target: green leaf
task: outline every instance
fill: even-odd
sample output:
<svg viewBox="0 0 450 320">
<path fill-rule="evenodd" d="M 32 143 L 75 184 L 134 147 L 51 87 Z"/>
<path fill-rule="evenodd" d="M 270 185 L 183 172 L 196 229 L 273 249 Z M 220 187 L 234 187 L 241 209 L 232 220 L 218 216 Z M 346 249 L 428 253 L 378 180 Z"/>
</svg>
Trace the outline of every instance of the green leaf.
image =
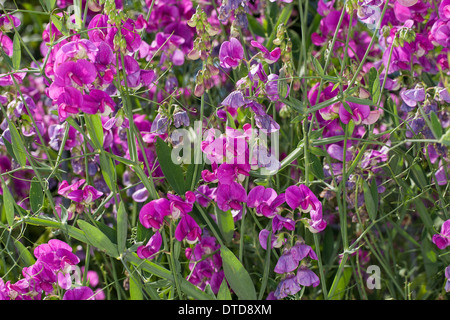
<svg viewBox="0 0 450 320">
<path fill-rule="evenodd" d="M 191 163 L 188 167 L 186 174 L 185 185 L 185 190 L 188 190 L 193 191 L 192 185 L 195 188 L 201 176 L 201 171 L 202 171 L 204 167 L 204 163 L 200 164 Z M 197 168 L 196 176 L 194 177 L 196 166 Z"/>
<path fill-rule="evenodd" d="M 21 242 L 16 239 L 14 239 L 14 244 L 18 252 L 19 256 L 25 267 L 28 267 L 34 264 L 36 261 L 31 253 Z"/>
<path fill-rule="evenodd" d="M 440 139 L 442 137 L 443 133 L 441 124 L 438 117 L 434 111 L 431 111 L 431 116 L 430 114 L 432 128 L 431 129 L 436 139 Z"/>
<path fill-rule="evenodd" d="M 280 69 L 277 84 L 277 90 L 279 97 L 286 97 L 288 94 L 288 86 L 286 76 L 286 72 L 284 67 Z"/>
<path fill-rule="evenodd" d="M 56 0 L 45 0 L 45 4 L 47 8 L 47 9 L 49 12 L 52 11 L 55 6 L 56 2 Z"/>
<path fill-rule="evenodd" d="M 232 251 L 231 251 L 226 247 L 222 246 L 220 249 L 225 277 L 227 281 L 232 289 L 237 295 L 240 300 L 256 300 L 256 293 L 253 282 L 250 276 L 239 260 L 237 258 Z"/>
<path fill-rule="evenodd" d="M 117 258 L 119 255 L 118 250 L 116 245 L 112 243 L 110 239 L 103 233 L 99 229 L 83 220 L 79 220 L 78 225 L 85 234 L 86 238 L 87 238 L 91 245 L 111 256 Z"/>
<path fill-rule="evenodd" d="M 235 121 L 232 116 L 228 111 L 226 111 L 227 119 L 227 123 L 226 121 L 227 126 L 232 127 L 230 128 L 236 129 L 236 126 Z"/>
<path fill-rule="evenodd" d="M 447 146 L 450 146 L 450 128 L 448 129 L 447 129 L 445 134 L 441 136 L 440 140 L 439 142 Z"/>
<path fill-rule="evenodd" d="M 259 23 L 253 15 L 247 15 L 248 20 L 249 24 L 249 29 L 255 34 L 262 37 L 266 37 L 265 31 L 263 26 Z"/>
<path fill-rule="evenodd" d="M 372 97 L 373 102 L 376 104 L 381 94 L 380 80 L 379 77 L 378 72 L 373 66 L 369 71 L 369 76 L 368 74 L 369 80 L 369 91 Z"/>
<path fill-rule="evenodd" d="M 13 67 L 15 70 L 19 70 L 20 69 L 21 55 L 21 46 L 19 37 L 17 33 L 15 33 L 13 40 L 13 48 L 12 63 Z"/>
<path fill-rule="evenodd" d="M 69 30 L 68 32 L 66 25 L 59 19 L 61 18 L 55 15 L 52 15 L 50 16 L 51 20 L 56 28 L 65 36 L 69 36 Z"/>
<path fill-rule="evenodd" d="M 11 69 L 14 69 L 13 64 L 11 58 L 7 55 L 3 49 L 2 47 L 0 51 L 0 52 L 4 61 L 6 62 Z"/>
<path fill-rule="evenodd" d="M 366 180 L 363 180 L 363 185 L 364 199 L 367 211 L 369 216 L 372 221 L 376 219 L 377 215 L 377 211 L 374 199 L 370 188 Z"/>
<path fill-rule="evenodd" d="M 11 136 L 11 142 L 12 148 L 16 158 L 21 166 L 21 167 L 25 167 L 26 165 L 27 157 L 26 159 L 25 147 L 23 143 L 22 139 L 17 129 L 14 124 L 10 121 L 8 119 L 9 128 Z"/>
<path fill-rule="evenodd" d="M 126 245 L 128 226 L 128 215 L 126 211 L 125 206 L 123 201 L 121 201 L 119 205 L 119 208 L 117 214 L 117 240 L 119 253 L 123 253 L 126 249 Z"/>
<path fill-rule="evenodd" d="M 105 152 L 102 151 L 99 156 L 101 171 L 101 172 L 106 183 L 110 190 L 112 191 L 116 188 L 114 188 L 114 184 L 116 180 L 115 173 L 115 168 L 111 159 L 106 156 Z"/>
<path fill-rule="evenodd" d="M 172 155 L 172 150 L 162 139 L 158 137 L 156 143 L 156 151 L 159 163 L 162 171 L 163 171 L 165 178 L 176 193 L 180 195 L 184 194 L 186 190 L 185 188 L 184 177 L 183 171 L 180 165 L 175 164 L 172 160 L 171 153 Z"/>
<path fill-rule="evenodd" d="M 335 300 L 342 300 L 345 294 L 345 291 L 348 290 L 348 285 L 350 281 L 352 273 L 352 268 L 348 267 L 343 270 L 343 271 L 342 275 L 337 285 L 336 290 L 332 298 L 330 299 Z"/>
<path fill-rule="evenodd" d="M 234 220 L 230 210 L 226 212 L 220 210 L 216 205 L 215 209 L 216 213 L 217 223 L 219 227 L 219 229 L 224 239 L 227 243 L 231 242 L 233 238 L 235 226 L 234 224 Z"/>
<path fill-rule="evenodd" d="M 15 201 L 13 197 L 8 188 L 2 179 L 3 200 L 3 209 L 5 213 L 8 225 L 12 226 L 14 222 L 14 209 Z"/>
<path fill-rule="evenodd" d="M 291 107 L 298 112 L 303 115 L 304 114 L 307 112 L 307 108 L 304 103 L 297 99 L 292 97 L 289 97 L 289 99 L 281 98 L 279 100 L 284 103 Z"/>
<path fill-rule="evenodd" d="M 370 186 L 370 189 L 375 208 L 375 212 L 378 212 L 378 187 L 376 183 L 375 179 L 372 179 Z"/>
<path fill-rule="evenodd" d="M 129 287 L 130 293 L 130 300 L 144 300 L 143 294 L 142 291 L 142 286 L 138 279 L 136 278 L 138 277 L 130 277 L 130 283 L 129 281 L 130 289 Z"/>
<path fill-rule="evenodd" d="M 33 177 L 32 181 L 30 185 L 30 192 L 29 190 L 30 198 L 30 203 L 32 212 L 34 213 L 38 212 L 41 208 L 43 204 L 44 198 L 44 192 L 40 183 L 36 177 Z"/>
<path fill-rule="evenodd" d="M 310 152 L 309 156 L 311 164 L 311 170 L 314 176 L 319 179 L 323 181 L 324 177 L 323 165 L 319 158 L 315 155 L 311 153 Z"/>
<path fill-rule="evenodd" d="M 317 71 L 320 76 L 323 76 L 324 75 L 324 71 L 320 63 L 317 59 L 316 57 L 312 56 L 312 59 L 315 70 Z"/>
<path fill-rule="evenodd" d="M 375 104 L 374 103 L 372 100 L 368 99 L 364 99 L 356 97 L 351 96 L 347 96 L 349 97 L 346 97 L 346 101 L 355 103 L 363 105 L 367 105 L 371 106 Z"/>
<path fill-rule="evenodd" d="M 89 135 L 91 139 L 94 143 L 96 147 L 96 148 L 101 149 L 103 148 L 103 144 L 104 136 L 102 122 L 99 114 L 85 114 L 86 124 L 86 125 Z"/>
<path fill-rule="evenodd" d="M 232 300 L 231 294 L 227 283 L 225 279 L 224 278 L 220 286 L 219 290 L 217 294 L 217 300 Z"/>
</svg>

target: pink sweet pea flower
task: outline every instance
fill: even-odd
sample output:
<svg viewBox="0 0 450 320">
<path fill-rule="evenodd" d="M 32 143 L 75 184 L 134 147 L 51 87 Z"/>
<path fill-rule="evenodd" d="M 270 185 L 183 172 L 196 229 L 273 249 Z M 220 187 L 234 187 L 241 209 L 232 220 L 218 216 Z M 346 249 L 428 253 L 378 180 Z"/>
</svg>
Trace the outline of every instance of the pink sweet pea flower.
<svg viewBox="0 0 450 320">
<path fill-rule="evenodd" d="M 446 221 L 442 225 L 441 229 L 440 234 L 433 235 L 432 240 L 433 243 L 441 250 L 446 248 L 446 247 L 450 245 L 450 219 Z"/>
<path fill-rule="evenodd" d="M 348 104 L 352 112 L 352 114 L 346 110 L 346 108 L 342 105 L 340 106 L 339 111 L 339 116 L 341 121 L 345 124 L 347 124 L 352 120 L 356 123 L 354 124 L 359 124 L 364 120 L 368 118 L 370 114 L 370 107 L 366 105 L 362 105 L 350 102 L 348 102 Z"/>
<path fill-rule="evenodd" d="M 249 192 L 247 200 L 247 205 L 251 208 L 255 208 L 256 215 L 272 218 L 276 215 L 279 206 L 285 202 L 285 195 L 283 194 L 278 195 L 274 189 L 270 188 L 266 188 L 263 186 L 256 186 Z"/>
<path fill-rule="evenodd" d="M 252 40 L 251 43 L 252 46 L 259 49 L 262 52 L 263 58 L 268 64 L 272 64 L 276 62 L 277 62 L 281 55 L 281 49 L 278 47 L 270 51 L 265 47 L 263 45 L 256 41 Z"/>
<path fill-rule="evenodd" d="M 142 259 L 150 259 L 150 260 L 154 258 L 156 253 L 158 253 L 161 247 L 162 243 L 162 237 L 160 233 L 156 232 L 149 240 L 147 244 L 144 246 L 139 246 L 137 249 L 137 255 Z"/>
<path fill-rule="evenodd" d="M 236 182 L 232 182 L 231 184 L 219 184 L 217 191 L 216 198 L 217 204 L 220 210 L 225 211 L 225 212 L 231 209 L 236 210 L 241 210 L 242 208 L 241 202 L 247 202 L 247 195 L 245 190 L 242 185 Z"/>
<path fill-rule="evenodd" d="M 201 239 L 201 230 L 196 221 L 189 215 L 187 214 L 182 216 L 176 228 L 175 233 L 175 238 L 180 242 L 185 239 L 189 244 L 193 244 Z"/>
<path fill-rule="evenodd" d="M 142 207 L 139 214 L 139 219 L 142 225 L 147 229 L 152 228 L 159 230 L 162 226 L 164 221 L 164 217 L 170 215 L 171 213 L 170 205 L 170 201 L 164 198 L 153 200 Z"/>
<path fill-rule="evenodd" d="M 66 292 L 63 297 L 63 300 L 94 300 L 94 293 L 91 288 L 87 287 L 76 287 L 67 291 Z"/>
<path fill-rule="evenodd" d="M 244 51 L 240 41 L 232 37 L 230 41 L 226 41 L 222 43 L 219 53 L 220 65 L 224 68 L 228 69 L 231 68 L 235 69 L 239 66 L 240 62 L 244 57 Z"/>
</svg>

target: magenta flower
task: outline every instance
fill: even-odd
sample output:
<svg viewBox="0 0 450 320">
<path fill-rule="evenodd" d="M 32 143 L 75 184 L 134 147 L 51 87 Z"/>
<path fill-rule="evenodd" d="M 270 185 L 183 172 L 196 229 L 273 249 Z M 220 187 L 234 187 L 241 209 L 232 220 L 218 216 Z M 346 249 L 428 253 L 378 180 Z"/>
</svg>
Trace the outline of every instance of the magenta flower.
<svg viewBox="0 0 450 320">
<path fill-rule="evenodd" d="M 72 185 L 68 185 L 68 182 L 64 180 L 60 185 L 58 189 L 58 194 L 59 194 L 75 202 L 89 204 L 101 197 L 104 194 L 93 187 L 89 185 L 84 186 L 80 191 L 79 187 L 84 184 L 85 180 L 81 179 L 73 183 Z"/>
<path fill-rule="evenodd" d="M 236 182 L 232 182 L 231 184 L 219 184 L 217 191 L 216 198 L 217 204 L 220 210 L 225 211 L 225 212 L 231 209 L 236 210 L 241 210 L 242 208 L 241 202 L 247 202 L 247 195 L 245 190 L 242 185 Z"/>
<path fill-rule="evenodd" d="M 448 246 L 450 245 L 450 219 L 446 221 L 445 221 L 442 226 L 439 234 L 433 235 L 432 240 L 432 241 L 440 250 L 444 249 Z"/>
<path fill-rule="evenodd" d="M 81 59 L 76 61 L 67 61 L 58 66 L 55 71 L 55 80 L 53 84 L 60 87 L 75 86 L 83 87 L 85 85 L 90 84 L 95 80 L 97 76 L 97 72 L 94 64 L 85 59 Z"/>
<path fill-rule="evenodd" d="M 272 224 L 272 230 L 274 230 L 276 232 L 281 230 L 284 228 L 291 231 L 295 230 L 295 221 L 289 217 L 284 217 L 278 214 L 277 214 L 273 217 Z"/>
<path fill-rule="evenodd" d="M 183 216 L 192 211 L 193 205 L 196 199 L 194 192 L 188 190 L 185 194 L 185 199 L 187 200 L 183 200 L 180 196 L 168 193 L 167 196 L 170 201 L 170 208 L 172 219 L 178 219 L 179 215 Z"/>
<path fill-rule="evenodd" d="M 201 240 L 201 230 L 196 221 L 189 215 L 187 214 L 182 216 L 176 228 L 175 233 L 175 238 L 180 242 L 185 239 L 189 244 L 193 244 L 199 240 Z"/>
<path fill-rule="evenodd" d="M 359 124 L 369 117 L 370 113 L 370 107 L 366 105 L 362 105 L 350 102 L 348 102 L 348 106 L 349 106 L 352 112 L 351 114 L 343 105 L 340 106 L 339 111 L 339 116 L 341 121 L 345 124 L 347 124 L 352 120 L 356 123 L 354 124 Z"/>
<path fill-rule="evenodd" d="M 309 188 L 304 185 L 298 186 L 291 186 L 286 189 L 285 195 L 286 199 L 286 203 L 294 210 L 297 208 L 299 208 L 301 212 L 309 212 L 311 219 L 308 219 L 309 227 L 310 231 L 314 233 L 323 231 L 327 224 L 325 220 L 323 220 L 322 209 L 322 204 L 312 192 Z"/>
<path fill-rule="evenodd" d="M 139 219 L 142 225 L 147 229 L 152 228 L 159 230 L 162 226 L 164 221 L 164 217 L 170 215 L 171 213 L 170 205 L 170 201 L 164 198 L 159 198 L 161 199 L 153 200 L 142 207 L 139 214 Z"/>
<path fill-rule="evenodd" d="M 63 297 L 63 300 L 94 300 L 94 293 L 91 288 L 87 287 L 77 287 L 66 291 L 66 292 Z"/>
<path fill-rule="evenodd" d="M 89 92 L 90 93 L 83 96 L 83 102 L 81 106 L 80 105 L 80 110 L 86 113 L 90 114 L 94 114 L 99 113 L 103 115 L 109 115 L 115 108 L 115 104 L 114 100 L 110 96 L 110 95 L 103 91 L 98 89 L 94 89 Z"/>
<path fill-rule="evenodd" d="M 267 64 L 272 64 L 276 62 L 277 62 L 281 55 L 281 49 L 278 47 L 270 51 L 268 49 L 258 42 L 252 40 L 251 43 L 252 46 L 259 49 L 262 53 L 263 58 Z"/>
<path fill-rule="evenodd" d="M 56 101 L 56 105 L 58 106 L 58 111 L 59 119 L 61 122 L 63 121 L 72 114 L 78 114 L 80 108 L 83 104 L 83 96 L 79 90 L 72 87 L 66 87 L 61 89 L 60 93 Z"/>
<path fill-rule="evenodd" d="M 279 206 L 285 202 L 285 196 L 282 192 L 279 196 L 274 189 L 270 188 L 266 188 L 263 186 L 257 186 L 250 190 L 248 195 L 247 202 L 248 207 L 255 208 L 256 215 L 272 218 L 276 215 Z"/>
<path fill-rule="evenodd" d="M 162 237 L 160 233 L 156 232 L 149 240 L 147 244 L 144 246 L 139 246 L 137 249 L 137 255 L 142 259 L 153 259 L 160 249 L 162 244 Z"/>
<path fill-rule="evenodd" d="M 218 167 L 217 172 L 217 178 L 220 184 L 230 184 L 234 182 L 242 182 L 246 176 L 249 176 L 250 168 L 250 164 L 233 164 L 223 163 Z"/>
<path fill-rule="evenodd" d="M 442 0 L 439 6 L 439 11 L 438 9 L 440 19 L 444 20 L 442 21 L 446 21 L 450 20 L 450 0 Z"/>
<path fill-rule="evenodd" d="M 216 190 L 218 189 L 214 188 L 210 188 L 208 185 L 204 184 L 205 185 L 200 185 L 195 192 L 196 200 L 202 207 L 207 207 L 210 203 L 211 201 L 215 200 Z"/>
<path fill-rule="evenodd" d="M 228 69 L 231 68 L 235 69 L 239 66 L 240 62 L 244 57 L 244 51 L 240 41 L 232 37 L 230 41 L 226 41 L 222 43 L 219 53 L 220 65 L 224 68 Z"/>
<path fill-rule="evenodd" d="M 298 208 L 303 212 L 309 212 L 312 210 L 317 210 L 323 206 L 313 193 L 307 186 L 303 184 L 299 186 L 291 186 L 286 189 L 285 195 L 286 199 L 286 203 L 294 210 Z"/>
</svg>

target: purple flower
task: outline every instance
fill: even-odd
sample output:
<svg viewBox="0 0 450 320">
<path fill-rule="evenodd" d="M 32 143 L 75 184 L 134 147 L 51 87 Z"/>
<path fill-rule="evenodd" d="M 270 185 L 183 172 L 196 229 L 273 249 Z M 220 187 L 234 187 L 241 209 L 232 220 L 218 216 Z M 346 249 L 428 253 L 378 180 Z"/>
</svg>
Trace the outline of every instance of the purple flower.
<svg viewBox="0 0 450 320">
<path fill-rule="evenodd" d="M 306 286 L 311 286 L 316 287 L 320 284 L 320 280 L 318 276 L 315 273 L 304 266 L 301 266 L 297 271 L 296 280 L 299 285 Z"/>
<path fill-rule="evenodd" d="M 205 185 L 200 185 L 195 192 L 196 200 L 202 207 L 207 207 L 211 201 L 215 200 L 216 188 L 210 188 L 208 185 L 204 184 Z"/>
<path fill-rule="evenodd" d="M 296 260 L 300 261 L 307 257 L 314 260 L 318 260 L 318 258 L 316 254 L 313 249 L 309 246 L 303 243 L 299 242 L 297 242 L 291 249 L 293 255 Z"/>
<path fill-rule="evenodd" d="M 188 115 L 186 111 L 182 110 L 173 114 L 174 127 L 178 128 L 182 125 L 187 126 L 189 126 L 190 122 L 189 116 Z"/>
<path fill-rule="evenodd" d="M 175 238 L 180 242 L 185 239 L 189 244 L 193 244 L 199 240 L 201 240 L 201 229 L 195 221 L 190 215 L 187 214 L 182 216 L 176 228 L 175 233 Z"/>
<path fill-rule="evenodd" d="M 272 218 L 276 215 L 278 207 L 285 202 L 285 195 L 283 194 L 278 195 L 274 189 L 270 188 L 266 188 L 263 186 L 256 186 L 249 192 L 247 200 L 247 205 L 251 208 L 255 208 L 256 215 Z"/>
<path fill-rule="evenodd" d="M 262 53 L 263 58 L 267 64 L 272 64 L 276 62 L 277 62 L 281 55 L 281 49 L 278 47 L 270 51 L 258 42 L 252 40 L 251 43 L 252 46 L 259 49 Z"/>
<path fill-rule="evenodd" d="M 450 292 L 450 265 L 446 267 L 445 272 L 445 276 L 447 279 L 447 281 L 445 287 L 446 292 Z"/>
<path fill-rule="evenodd" d="M 301 290 L 301 286 L 298 284 L 296 275 L 289 275 L 283 279 L 278 285 L 276 291 L 274 292 L 274 296 L 278 299 L 282 299 L 288 296 L 289 295 L 293 295 L 297 293 L 297 292 Z"/>
<path fill-rule="evenodd" d="M 441 229 L 440 234 L 433 235 L 432 240 L 433 243 L 441 250 L 446 248 L 446 247 L 450 245 L 450 219 L 446 221 L 442 225 Z"/>
<path fill-rule="evenodd" d="M 222 101 L 221 105 L 223 106 L 230 107 L 234 109 L 238 109 L 238 108 L 243 106 L 250 102 L 250 100 L 245 99 L 243 94 L 240 90 L 236 90 L 232 92 Z"/>
<path fill-rule="evenodd" d="M 292 219 L 288 217 L 284 217 L 278 214 L 277 214 L 273 217 L 272 224 L 272 228 L 275 232 L 278 231 L 282 230 L 284 228 L 291 231 L 295 230 L 295 221 Z"/>
<path fill-rule="evenodd" d="M 222 43 L 219 53 L 220 65 L 224 68 L 228 69 L 231 68 L 235 69 L 239 66 L 240 62 L 244 57 L 244 51 L 240 41 L 232 37 L 230 41 L 226 41 Z"/>
<path fill-rule="evenodd" d="M 400 94 L 401 97 L 406 104 L 411 107 L 415 107 L 417 104 L 417 102 L 420 102 L 425 100 L 425 92 L 424 88 L 420 88 L 416 89 L 411 89 L 403 91 Z"/>
<path fill-rule="evenodd" d="M 149 240 L 147 244 L 144 246 L 139 246 L 137 249 L 137 255 L 142 259 L 150 259 L 150 260 L 154 258 L 156 253 L 158 253 L 161 247 L 162 243 L 162 237 L 160 233 L 156 232 Z"/>
<path fill-rule="evenodd" d="M 220 210 L 225 211 L 225 212 L 231 209 L 236 210 L 241 210 L 242 208 L 241 202 L 247 202 L 247 195 L 245 190 L 242 185 L 236 182 L 232 182 L 231 184 L 219 184 L 217 191 L 216 198 L 217 204 Z"/>
<path fill-rule="evenodd" d="M 281 274 L 285 273 L 292 272 L 298 267 L 299 263 L 299 261 L 296 256 L 293 252 L 292 250 L 286 250 L 279 258 L 277 263 L 274 269 L 274 272 Z"/>
<path fill-rule="evenodd" d="M 275 236 L 277 235 L 272 234 L 270 243 L 271 245 L 271 249 L 276 248 L 280 248 L 285 242 L 286 244 L 287 239 L 281 237 Z M 259 242 L 263 249 L 267 250 L 267 240 L 270 233 L 271 232 L 266 229 L 262 229 L 259 234 Z"/>
<path fill-rule="evenodd" d="M 171 213 L 170 205 L 170 201 L 164 198 L 153 200 L 142 207 L 139 214 L 139 219 L 142 225 L 146 228 L 153 228 L 159 230 L 162 226 L 164 221 L 164 217 L 170 215 Z"/>
<path fill-rule="evenodd" d="M 66 292 L 63 297 L 63 300 L 94 300 L 94 293 L 91 288 L 87 287 L 77 287 L 66 291 Z"/>
</svg>

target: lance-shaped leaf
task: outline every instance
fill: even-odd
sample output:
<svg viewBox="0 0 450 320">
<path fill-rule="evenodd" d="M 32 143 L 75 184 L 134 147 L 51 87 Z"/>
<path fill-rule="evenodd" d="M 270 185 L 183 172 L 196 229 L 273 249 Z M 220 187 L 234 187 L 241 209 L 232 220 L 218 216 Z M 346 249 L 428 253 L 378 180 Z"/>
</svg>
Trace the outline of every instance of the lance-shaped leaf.
<svg viewBox="0 0 450 320">
<path fill-rule="evenodd" d="M 231 251 L 226 247 L 222 246 L 220 249 L 225 277 L 230 286 L 237 295 L 240 300 L 256 300 L 256 293 L 254 285 L 252 280 L 249 274 L 242 264 L 237 258 L 232 251 Z"/>
<path fill-rule="evenodd" d="M 111 240 L 102 232 L 97 228 L 85 221 L 79 219 L 78 225 L 85 234 L 86 237 L 90 243 L 92 245 L 98 249 L 105 252 L 109 255 L 113 257 L 119 257 L 117 246 L 111 242 Z"/>
</svg>

